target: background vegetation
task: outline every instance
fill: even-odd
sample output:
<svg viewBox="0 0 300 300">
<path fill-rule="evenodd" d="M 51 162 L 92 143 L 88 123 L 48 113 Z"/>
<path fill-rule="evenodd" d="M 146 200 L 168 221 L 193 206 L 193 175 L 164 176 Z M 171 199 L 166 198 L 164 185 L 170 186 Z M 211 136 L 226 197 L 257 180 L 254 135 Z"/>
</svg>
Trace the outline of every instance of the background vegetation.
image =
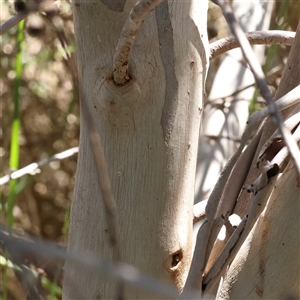
<svg viewBox="0 0 300 300">
<path fill-rule="evenodd" d="M 74 52 L 74 34 L 72 18 L 71 3 L 66 0 L 57 3 L 58 10 L 54 12 L 45 10 L 31 14 L 27 19 L 11 29 L 1 37 L 1 68 L 0 85 L 1 107 L 0 113 L 1 125 L 0 138 L 1 176 L 70 148 L 78 146 L 79 140 L 79 106 L 77 92 L 73 84 L 76 75 L 70 66 Z M 62 160 L 54 161 L 41 167 L 39 172 L 9 182 L 1 187 L 1 226 L 9 226 L 28 236 L 40 237 L 65 246 L 67 241 L 68 219 L 73 189 L 77 155 Z M 40 261 L 34 257 L 22 257 L 24 263 L 36 280 L 32 285 L 39 296 L 48 299 L 61 299 L 61 266 L 45 261 Z M 3 280 L 0 287 L 2 299 L 25 299 L 27 294 L 21 279 L 22 268 L 13 262 L 8 260 L 5 252 L 1 250 L 0 265 Z M 299 3 L 290 1 L 277 2 L 270 29 L 281 29 L 295 31 L 298 21 Z M 277 88 L 289 48 L 281 46 L 274 46 L 267 48 L 265 70 L 270 85 Z M 224 19 L 216 6 L 210 5 L 208 29 L 211 42 L 228 34 Z M 7 1 L 1 4 L 1 24 L 15 13 L 14 3 Z M 207 84 L 208 92 L 220 61 L 216 59 L 211 65 Z M 249 110 L 255 110 L 259 101 L 255 98 Z M 63 49 L 61 41 L 62 33 L 68 45 Z"/>
</svg>

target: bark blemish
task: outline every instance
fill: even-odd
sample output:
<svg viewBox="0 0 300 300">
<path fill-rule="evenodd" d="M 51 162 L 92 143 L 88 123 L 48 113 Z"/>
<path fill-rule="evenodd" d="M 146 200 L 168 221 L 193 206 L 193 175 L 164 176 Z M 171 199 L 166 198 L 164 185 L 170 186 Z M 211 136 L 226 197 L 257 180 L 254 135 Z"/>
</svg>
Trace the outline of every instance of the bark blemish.
<svg viewBox="0 0 300 300">
<path fill-rule="evenodd" d="M 106 79 L 100 84 L 98 89 L 95 89 L 95 97 L 97 105 L 101 113 L 105 115 L 109 124 L 115 129 L 124 130 L 122 129 L 130 130 L 134 131 L 136 127 L 135 122 L 136 115 L 139 111 L 141 106 L 143 106 L 146 102 L 146 98 L 141 94 L 140 89 L 135 79 L 133 78 L 127 83 L 123 86 L 117 86 L 111 77 Z"/>
<path fill-rule="evenodd" d="M 180 249 L 172 254 L 171 255 L 171 263 L 170 270 L 171 280 L 175 283 L 178 288 L 180 288 L 182 284 L 181 280 L 182 274 L 182 267 L 183 253 L 182 249 Z"/>
<path fill-rule="evenodd" d="M 256 286 L 256 293 L 259 297 L 263 297 L 263 290 L 260 290 L 262 289 L 258 286 Z"/>
<path fill-rule="evenodd" d="M 181 261 L 182 261 L 183 255 L 182 249 L 179 250 L 172 254 L 171 270 L 174 271 L 177 269 Z"/>
</svg>

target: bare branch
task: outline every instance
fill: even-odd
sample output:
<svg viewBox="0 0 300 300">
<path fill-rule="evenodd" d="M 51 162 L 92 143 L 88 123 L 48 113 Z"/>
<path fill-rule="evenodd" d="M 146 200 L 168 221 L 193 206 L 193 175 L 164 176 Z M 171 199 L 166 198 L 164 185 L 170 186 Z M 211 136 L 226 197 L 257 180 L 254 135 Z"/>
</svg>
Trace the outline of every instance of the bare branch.
<svg viewBox="0 0 300 300">
<path fill-rule="evenodd" d="M 295 32 L 284 31 L 278 30 L 271 30 L 269 31 L 256 31 L 245 33 L 245 35 L 251 45 L 271 45 L 275 44 L 280 45 L 291 46 L 295 38 Z M 211 60 L 224 53 L 235 48 L 240 47 L 237 39 L 233 36 L 229 36 L 214 42 L 210 44 L 210 54 L 209 59 Z"/>
<path fill-rule="evenodd" d="M 132 47 L 134 41 L 138 30 L 147 14 L 151 12 L 154 8 L 162 2 L 162 0 L 139 0 L 135 5 L 131 11 L 129 17 L 126 22 L 122 30 L 116 49 L 113 61 L 113 79 L 116 84 L 120 85 L 124 85 L 130 78 L 128 71 L 128 62 Z"/>
<path fill-rule="evenodd" d="M 229 217 L 230 218 L 225 218 L 224 221 L 224 225 L 221 230 L 219 235 L 215 242 L 212 250 L 209 256 L 209 259 L 204 272 L 203 276 L 205 276 L 217 259 L 224 248 L 229 239 L 235 231 L 236 228 L 238 227 L 242 220 L 241 219 L 238 215 L 234 214 Z"/>
<path fill-rule="evenodd" d="M 208 261 L 212 251 L 214 245 L 217 238 L 219 234 L 221 229 L 228 217 L 220 216 L 215 218 L 213 224 L 209 239 L 207 245 L 206 251 L 205 258 L 206 265 Z"/>
<path fill-rule="evenodd" d="M 2 24 L 1 23 L 0 30 L 0 35 L 2 35 L 8 31 L 10 29 L 16 25 L 21 21 L 28 15 L 28 11 L 23 11 L 18 13 L 6 21 Z"/>
<path fill-rule="evenodd" d="M 290 152 L 296 168 L 299 175 L 300 173 L 300 162 L 298 158 L 300 157 L 300 152 L 298 147 L 290 132 L 286 128 L 283 124 L 282 116 L 278 111 L 274 103 L 274 100 L 270 91 L 267 84 L 264 74 L 260 65 L 242 29 L 238 23 L 234 15 L 230 6 L 226 1 L 216 0 L 211 0 L 221 8 L 224 15 L 231 30 L 238 40 L 245 58 L 251 69 L 255 78 L 258 87 L 263 97 L 267 102 L 270 116 L 274 119 L 278 126 L 280 130 L 284 140 Z"/>
<path fill-rule="evenodd" d="M 201 291 L 202 287 L 202 275 L 204 271 L 204 267 L 203 266 L 205 265 L 204 260 L 206 251 L 206 246 L 208 242 L 209 238 L 210 230 L 210 225 L 206 220 L 200 228 L 197 235 L 195 248 L 194 250 L 193 257 L 191 265 L 187 279 L 184 287 L 184 291 L 189 291 L 187 290 L 195 289 Z"/>
<path fill-rule="evenodd" d="M 232 249 L 236 245 L 239 240 L 241 235 L 244 230 L 247 220 L 247 216 L 243 218 L 243 219 L 230 238 L 227 243 L 222 254 L 218 258 L 208 273 L 204 278 L 203 283 L 206 285 L 211 284 L 208 286 L 206 286 L 205 293 L 209 293 L 210 291 L 215 285 L 218 282 L 219 278 L 217 275 L 222 273 L 226 267 L 227 265 L 225 264 L 229 254 Z M 213 283 L 209 283 L 211 279 L 215 279 Z"/>
<path fill-rule="evenodd" d="M 69 157 L 77 153 L 78 153 L 79 148 L 78 147 L 74 147 L 74 148 L 69 149 L 60 153 L 56 154 L 51 157 L 43 159 L 37 162 L 31 164 L 23 168 L 13 172 L 11 174 L 3 176 L 0 180 L 0 186 L 1 186 L 7 183 L 11 180 L 19 178 L 27 174 L 34 175 L 39 172 L 39 167 L 40 167 L 53 161 L 61 160 Z"/>
</svg>

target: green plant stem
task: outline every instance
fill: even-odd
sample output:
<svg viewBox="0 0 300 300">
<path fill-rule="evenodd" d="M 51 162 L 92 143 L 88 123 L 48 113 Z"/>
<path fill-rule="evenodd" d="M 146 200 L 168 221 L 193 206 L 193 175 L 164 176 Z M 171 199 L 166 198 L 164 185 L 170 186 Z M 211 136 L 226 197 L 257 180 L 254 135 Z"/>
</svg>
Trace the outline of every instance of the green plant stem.
<svg viewBox="0 0 300 300">
<path fill-rule="evenodd" d="M 24 37 L 23 31 L 24 27 L 24 21 L 22 21 L 18 24 L 17 45 L 17 50 L 15 68 L 15 82 L 13 95 L 14 109 L 12 127 L 11 137 L 10 154 L 10 163 L 9 161 L 10 169 L 13 170 L 18 169 L 19 165 L 19 137 L 20 129 L 19 106 L 20 97 L 19 92 L 19 88 L 21 84 L 22 66 L 22 44 Z M 17 180 L 11 180 L 9 186 L 9 191 L 7 207 L 8 226 L 10 227 L 14 225 L 13 209 L 15 204 L 16 190 Z"/>
</svg>

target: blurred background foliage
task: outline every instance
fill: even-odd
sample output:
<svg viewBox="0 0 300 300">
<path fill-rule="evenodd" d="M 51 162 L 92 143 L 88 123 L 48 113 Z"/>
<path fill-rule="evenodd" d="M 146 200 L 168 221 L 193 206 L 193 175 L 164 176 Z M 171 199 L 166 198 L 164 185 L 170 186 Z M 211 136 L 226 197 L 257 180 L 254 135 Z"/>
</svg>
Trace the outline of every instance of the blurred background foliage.
<svg viewBox="0 0 300 300">
<path fill-rule="evenodd" d="M 79 110 L 78 93 L 74 85 L 76 78 L 76 69 L 73 61 L 75 48 L 71 1 L 56 1 L 51 8 L 43 7 L 37 12 L 29 14 L 24 23 L 12 28 L 1 37 L 0 112 L 1 126 L 0 137 L 1 177 L 12 172 L 14 168 L 19 168 L 79 145 Z M 67 241 L 67 232 L 76 165 L 77 154 L 66 159 L 52 162 L 41 167 L 39 172 L 33 175 L 28 175 L 1 186 L 1 225 L 9 225 L 25 235 L 46 239 L 65 246 Z M 45 261 L 39 261 L 32 257 L 25 257 L 24 262 L 35 280 L 35 287 L 38 297 L 48 299 L 61 299 L 61 266 L 50 264 Z M 2 251 L 0 257 L 2 280 L 0 290 L 2 299 L 25 299 L 27 292 L 20 274 L 26 271 L 7 259 L 6 253 Z M 299 3 L 294 1 L 277 1 L 270 29 L 296 30 L 299 14 Z M 265 70 L 269 84 L 276 89 L 280 81 L 281 74 L 290 48 L 282 46 L 274 46 L 267 48 Z M 226 23 L 218 8 L 210 3 L 208 22 L 208 30 L 210 42 L 214 41 L 228 35 Z M 15 13 L 14 1 L 3 1 L 1 5 L 1 24 Z M 207 85 L 208 92 L 221 58 L 217 58 L 211 64 Z M 9 206 L 11 206 L 11 221 L 9 221 Z M 19 128 L 13 128 L 15 123 L 19 123 Z M 45 2 L 52 4 L 51 0 Z M 14 139 L 16 144 L 12 146 Z"/>
</svg>

